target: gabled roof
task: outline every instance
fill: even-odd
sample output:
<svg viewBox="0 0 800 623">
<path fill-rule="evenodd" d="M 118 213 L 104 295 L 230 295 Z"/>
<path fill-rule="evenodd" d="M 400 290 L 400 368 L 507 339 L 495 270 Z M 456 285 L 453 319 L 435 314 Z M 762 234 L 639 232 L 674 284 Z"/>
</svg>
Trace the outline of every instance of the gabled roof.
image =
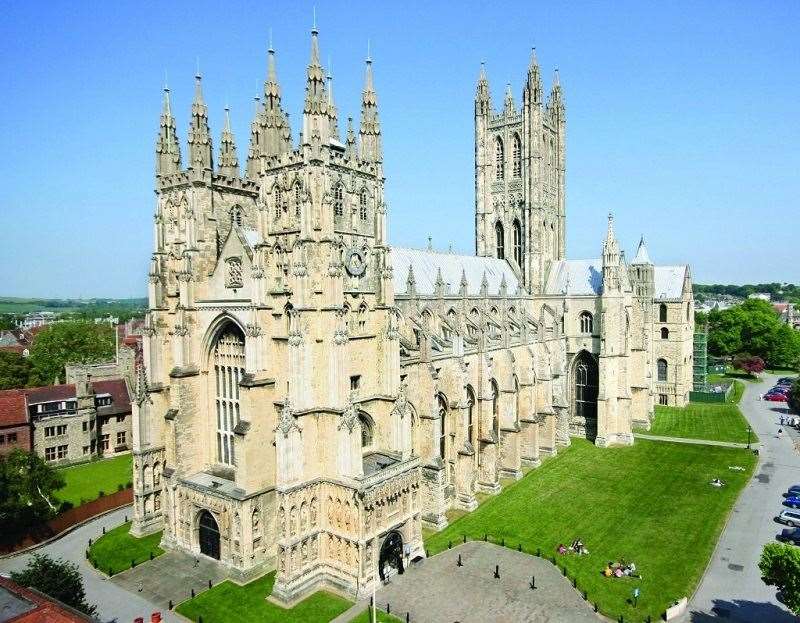
<svg viewBox="0 0 800 623">
<path fill-rule="evenodd" d="M 23 425 L 28 423 L 28 417 L 24 390 L 18 389 L 0 390 L 0 427 L 19 425 Z"/>
<path fill-rule="evenodd" d="M 654 298 L 658 300 L 661 299 L 670 300 L 682 298 L 685 280 L 686 280 L 688 268 L 685 264 L 675 266 L 654 266 Z"/>
<path fill-rule="evenodd" d="M 552 264 L 548 276 L 545 287 L 544 294 L 549 295 L 600 295 L 602 291 L 602 261 L 598 259 L 590 259 L 588 260 L 560 260 Z"/>
<path fill-rule="evenodd" d="M 476 296 L 480 294 L 482 282 L 485 276 L 489 295 L 496 295 L 500 293 L 502 283 L 505 278 L 506 292 L 511 295 L 516 293 L 519 287 L 519 281 L 515 273 L 506 260 L 496 258 L 459 255 L 451 253 L 392 246 L 389 252 L 393 275 L 395 296 L 406 294 L 409 269 L 413 270 L 416 292 L 421 295 L 433 295 L 436 291 L 437 275 L 440 271 L 445 287 L 445 293 L 458 294 L 460 290 L 462 277 L 466 279 L 467 295 Z"/>
</svg>

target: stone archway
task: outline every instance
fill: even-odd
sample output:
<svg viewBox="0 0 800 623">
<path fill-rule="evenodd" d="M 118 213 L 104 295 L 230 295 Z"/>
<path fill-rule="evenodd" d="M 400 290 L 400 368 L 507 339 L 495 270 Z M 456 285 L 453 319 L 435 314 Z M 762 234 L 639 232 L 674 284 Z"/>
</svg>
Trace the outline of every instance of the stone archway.
<svg viewBox="0 0 800 623">
<path fill-rule="evenodd" d="M 403 551 L 403 542 L 402 535 L 396 531 L 392 531 L 386 537 L 381 547 L 378 564 L 378 570 L 381 581 L 385 581 L 388 576 L 392 574 L 392 568 L 399 574 L 404 574 Z"/>
<path fill-rule="evenodd" d="M 597 361 L 588 351 L 582 351 L 576 356 L 573 366 L 573 397 L 572 404 L 571 433 L 583 436 L 590 440 L 596 440 L 598 428 L 597 403 L 599 384 L 599 374 Z"/>
<path fill-rule="evenodd" d="M 198 536 L 200 552 L 208 557 L 220 560 L 220 536 L 218 524 L 211 513 L 207 510 L 203 510 L 200 515 Z"/>
</svg>

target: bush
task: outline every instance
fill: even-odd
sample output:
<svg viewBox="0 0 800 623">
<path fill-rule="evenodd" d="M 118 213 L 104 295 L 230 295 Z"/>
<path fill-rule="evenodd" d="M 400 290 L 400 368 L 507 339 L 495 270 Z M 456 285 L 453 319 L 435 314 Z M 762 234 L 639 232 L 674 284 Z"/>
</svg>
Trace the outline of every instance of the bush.
<svg viewBox="0 0 800 623">
<path fill-rule="evenodd" d="M 119 491 L 123 491 L 124 489 L 124 485 L 121 483 L 119 483 L 117 487 L 118 492 Z"/>
<path fill-rule="evenodd" d="M 71 510 L 74 506 L 73 502 L 67 501 L 62 501 L 59 506 L 59 508 L 58 513 L 61 514 L 69 510 Z"/>
</svg>

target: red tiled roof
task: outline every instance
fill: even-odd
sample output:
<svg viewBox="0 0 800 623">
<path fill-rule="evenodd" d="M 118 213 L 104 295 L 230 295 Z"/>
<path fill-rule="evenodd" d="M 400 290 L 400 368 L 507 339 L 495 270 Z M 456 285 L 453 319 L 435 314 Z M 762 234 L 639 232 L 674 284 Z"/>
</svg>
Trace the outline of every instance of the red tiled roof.
<svg viewBox="0 0 800 623">
<path fill-rule="evenodd" d="M 126 382 L 122 379 L 110 379 L 91 382 L 91 389 L 96 394 L 108 394 L 112 396 L 112 405 L 98 408 L 98 412 L 105 415 L 131 412 L 131 405 Z M 76 389 L 74 384 L 61 384 L 18 390 L 8 390 L 0 392 L 0 396 L 9 392 L 21 392 L 23 396 L 22 408 L 26 409 L 24 397 L 27 397 L 27 406 L 40 403 L 76 399 Z M 0 422 L 2 422 L 4 409 L 0 398 Z M 26 417 L 24 422 L 28 422 Z"/>
<path fill-rule="evenodd" d="M 13 352 L 21 355 L 27 348 L 26 346 L 19 344 L 18 345 L 0 346 L 0 351 Z"/>
<path fill-rule="evenodd" d="M 25 391 L 20 389 L 0 390 L 0 426 L 4 426 L 22 425 L 28 423 L 28 417 L 25 396 Z"/>
<path fill-rule="evenodd" d="M 20 606 L 27 611 L 9 620 L 9 623 L 84 623 L 96 621 L 96 620 L 67 606 L 41 593 L 22 586 L 9 579 L 0 576 L 0 586 L 21 601 Z"/>
<path fill-rule="evenodd" d="M 61 384 L 56 385 L 44 386 L 26 389 L 25 391 L 28 398 L 28 403 L 31 404 L 76 398 L 75 384 Z"/>
<path fill-rule="evenodd" d="M 97 394 L 110 394 L 112 397 L 112 404 L 108 406 L 98 407 L 98 413 L 105 415 L 121 413 L 131 413 L 131 407 L 130 398 L 126 382 L 122 379 L 112 379 L 92 382 L 92 389 Z"/>
</svg>

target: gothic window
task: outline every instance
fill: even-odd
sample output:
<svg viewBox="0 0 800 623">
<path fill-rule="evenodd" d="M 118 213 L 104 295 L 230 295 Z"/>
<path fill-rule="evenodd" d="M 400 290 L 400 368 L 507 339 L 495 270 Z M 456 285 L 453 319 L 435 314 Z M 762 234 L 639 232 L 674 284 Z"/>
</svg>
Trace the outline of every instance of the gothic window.
<svg viewBox="0 0 800 623">
<path fill-rule="evenodd" d="M 593 333 L 593 317 L 591 313 L 587 311 L 582 311 L 579 316 L 580 332 L 583 334 L 589 334 Z"/>
<path fill-rule="evenodd" d="M 518 220 L 515 220 L 513 224 L 513 245 L 514 259 L 518 266 L 522 269 L 524 258 L 522 240 L 522 235 L 521 226 Z"/>
<path fill-rule="evenodd" d="M 504 259 L 504 230 L 502 224 L 498 221 L 495 226 L 496 240 L 497 257 L 500 259 Z"/>
<path fill-rule="evenodd" d="M 362 303 L 360 307 L 359 307 L 357 324 L 358 322 L 358 331 L 361 333 L 365 332 L 366 328 L 367 308 L 366 303 Z"/>
<path fill-rule="evenodd" d="M 522 149 L 521 146 L 521 141 L 519 135 L 515 133 L 513 139 L 513 176 L 517 178 L 521 176 L 521 167 L 522 169 L 521 154 Z"/>
<path fill-rule="evenodd" d="M 585 422 L 587 438 L 592 438 L 596 436 L 597 416 L 597 403 L 599 379 L 597 363 L 589 353 L 582 351 L 576 358 L 574 370 L 574 412 L 576 417 L 583 418 Z"/>
<path fill-rule="evenodd" d="M 335 186 L 334 191 L 333 205 L 334 209 L 334 216 L 339 218 L 344 216 L 344 206 L 343 191 L 343 187 L 341 183 L 340 183 Z"/>
<path fill-rule="evenodd" d="M 473 441 L 474 413 L 475 399 L 474 392 L 471 386 L 467 386 L 466 392 L 467 394 L 467 416 L 466 429 L 467 439 L 471 444 Z"/>
<path fill-rule="evenodd" d="M 359 415 L 359 420 L 361 427 L 361 446 L 363 450 L 372 446 L 374 437 L 372 424 L 369 418 L 365 414 L 361 413 Z"/>
<path fill-rule="evenodd" d="M 492 428 L 495 440 L 499 440 L 499 388 L 497 383 L 493 378 L 491 381 L 492 415 Z"/>
<path fill-rule="evenodd" d="M 549 172 L 550 184 L 554 186 L 556 178 L 556 173 L 555 169 L 556 165 L 555 148 L 555 143 L 551 138 L 550 142 L 549 157 Z"/>
<path fill-rule="evenodd" d="M 274 215 L 276 219 L 280 217 L 281 213 L 280 202 L 280 192 L 277 186 L 274 188 L 273 195 L 274 207 L 275 211 Z"/>
<path fill-rule="evenodd" d="M 294 199 L 295 205 L 295 215 L 298 219 L 300 217 L 302 201 L 302 184 L 298 181 L 295 185 Z"/>
<path fill-rule="evenodd" d="M 662 322 L 667 322 L 667 305 L 663 303 L 659 305 L 659 321 Z"/>
<path fill-rule="evenodd" d="M 240 227 L 242 226 L 243 222 L 242 210 L 240 206 L 234 206 L 231 210 L 231 218 L 233 223 Z"/>
<path fill-rule="evenodd" d="M 504 180 L 504 147 L 502 139 L 497 136 L 495 146 L 495 154 L 496 180 Z"/>
<path fill-rule="evenodd" d="M 446 425 L 447 407 L 446 401 L 443 395 L 439 394 L 437 397 L 438 410 L 438 414 L 440 422 L 439 437 L 439 455 L 442 460 L 446 460 L 447 457 L 446 452 L 446 443 L 447 429 Z"/>
<path fill-rule="evenodd" d="M 661 327 L 661 339 L 665 340 L 670 338 L 669 337 L 669 329 L 665 327 Z"/>
<path fill-rule="evenodd" d="M 243 333 L 236 325 L 229 324 L 220 333 L 213 350 L 213 361 L 216 386 L 215 399 L 217 426 L 217 462 L 227 465 L 235 465 L 234 438 L 233 431 L 240 419 L 240 402 L 239 385 L 245 370 L 245 341 Z"/>
<path fill-rule="evenodd" d="M 361 221 L 367 221 L 367 193 L 366 189 L 362 189 L 359 198 L 359 215 Z"/>
<path fill-rule="evenodd" d="M 667 382 L 667 377 L 668 365 L 665 359 L 659 359 L 657 362 L 657 380 L 661 382 Z"/>
</svg>

